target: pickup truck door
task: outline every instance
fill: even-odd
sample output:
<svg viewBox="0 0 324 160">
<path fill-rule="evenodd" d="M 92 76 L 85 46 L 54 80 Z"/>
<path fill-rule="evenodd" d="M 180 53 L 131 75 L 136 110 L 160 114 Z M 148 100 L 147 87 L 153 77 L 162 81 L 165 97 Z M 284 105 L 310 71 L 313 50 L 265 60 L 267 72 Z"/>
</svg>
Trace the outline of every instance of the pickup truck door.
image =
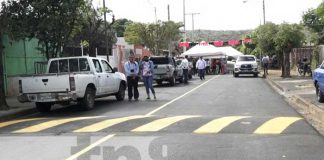
<svg viewBox="0 0 324 160">
<path fill-rule="evenodd" d="M 105 81 L 107 92 L 108 93 L 114 93 L 118 91 L 119 87 L 119 85 L 117 83 L 118 78 L 114 72 L 112 68 L 107 61 L 103 60 L 101 60 L 101 61 L 104 71 L 106 77 L 105 78 L 106 80 Z"/>
<path fill-rule="evenodd" d="M 108 91 L 106 83 L 106 73 L 104 73 L 101 65 L 99 60 L 97 59 L 92 59 L 94 66 L 94 67 L 96 74 L 95 73 L 96 77 L 96 79 L 95 77 L 97 84 L 97 95 L 102 95 L 107 93 Z"/>
</svg>

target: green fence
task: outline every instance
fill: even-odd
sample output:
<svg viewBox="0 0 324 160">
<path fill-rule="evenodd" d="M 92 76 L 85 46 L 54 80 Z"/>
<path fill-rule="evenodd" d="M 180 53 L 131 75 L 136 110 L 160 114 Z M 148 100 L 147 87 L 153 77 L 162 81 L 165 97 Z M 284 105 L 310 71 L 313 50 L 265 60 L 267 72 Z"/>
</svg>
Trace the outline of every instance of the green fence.
<svg viewBox="0 0 324 160">
<path fill-rule="evenodd" d="M 11 88 L 11 86 L 15 86 L 16 85 L 10 83 L 16 83 L 9 80 L 14 77 L 18 77 L 19 75 L 26 74 L 33 74 L 36 72 L 37 62 L 42 62 L 46 61 L 46 57 L 45 56 L 41 54 L 39 50 L 37 50 L 38 45 L 38 41 L 37 39 L 33 39 L 29 40 L 28 39 L 19 41 L 14 41 L 10 39 L 6 36 L 4 36 L 3 41 L 4 49 L 4 53 L 3 57 L 4 61 L 4 73 L 6 84 L 6 93 L 11 92 L 11 90 L 16 90 Z"/>
</svg>

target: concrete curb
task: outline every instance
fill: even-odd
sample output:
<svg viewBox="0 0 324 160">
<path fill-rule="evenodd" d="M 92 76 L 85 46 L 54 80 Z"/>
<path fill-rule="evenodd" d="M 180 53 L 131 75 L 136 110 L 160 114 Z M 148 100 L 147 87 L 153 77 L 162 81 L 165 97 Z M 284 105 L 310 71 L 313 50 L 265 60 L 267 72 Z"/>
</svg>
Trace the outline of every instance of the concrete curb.
<svg viewBox="0 0 324 160">
<path fill-rule="evenodd" d="M 323 109 L 319 107 L 314 104 L 307 101 L 301 97 L 297 95 L 293 95 L 291 98 L 304 112 L 304 114 L 311 115 L 312 119 L 318 122 L 319 123 L 324 125 L 324 109 Z"/>
<path fill-rule="evenodd" d="M 271 84 L 270 85 L 278 89 L 282 92 L 284 93 L 285 91 L 285 89 L 273 80 L 270 78 L 266 78 L 267 82 Z"/>
<path fill-rule="evenodd" d="M 272 80 L 268 78 L 265 79 L 265 80 L 271 88 L 281 95 L 284 96 L 285 90 L 285 89 L 278 84 Z"/>
<path fill-rule="evenodd" d="M 6 111 L 0 111 L 0 121 L 5 121 L 7 120 L 16 118 L 31 114 L 35 113 L 38 111 L 33 107 L 26 107 L 24 108 L 14 109 L 10 109 Z"/>
<path fill-rule="evenodd" d="M 267 78 L 266 80 L 269 85 L 280 94 L 284 97 L 287 102 L 314 127 L 318 131 L 323 135 L 324 135 L 324 109 L 323 109 L 308 101 L 298 95 L 290 95 L 290 96 L 283 94 L 285 93 L 285 89 L 277 83 L 272 80 L 273 79 Z"/>
<path fill-rule="evenodd" d="M 294 95 L 287 99 L 288 103 L 290 103 L 292 107 L 296 109 L 296 111 L 300 113 L 309 123 L 310 124 L 321 134 L 324 136 L 324 110 L 313 104 L 307 101 L 303 98 L 297 95 Z"/>
</svg>

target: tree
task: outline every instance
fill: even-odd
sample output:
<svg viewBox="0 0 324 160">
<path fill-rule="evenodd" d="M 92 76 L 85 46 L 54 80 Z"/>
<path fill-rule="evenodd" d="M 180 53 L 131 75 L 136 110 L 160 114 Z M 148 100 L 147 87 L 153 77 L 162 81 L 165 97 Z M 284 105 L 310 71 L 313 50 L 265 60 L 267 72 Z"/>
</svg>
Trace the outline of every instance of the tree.
<svg viewBox="0 0 324 160">
<path fill-rule="evenodd" d="M 82 42 L 87 42 L 84 44 L 88 44 L 87 48 L 90 56 L 95 56 L 95 49 L 105 45 L 106 41 L 106 39 L 108 44 L 112 44 L 116 42 L 116 38 L 110 27 L 112 26 L 110 25 L 109 24 L 107 28 L 105 28 L 104 23 L 105 23 L 103 19 L 101 18 L 103 13 L 99 11 L 103 9 L 99 9 L 97 10 L 93 8 L 92 7 L 91 1 L 90 1 L 83 7 L 82 12 L 82 17 L 79 22 L 80 26 L 79 30 L 73 39 L 73 42 L 72 42 L 68 44 L 79 46 L 81 41 Z M 105 30 L 107 34 L 107 38 L 105 35 Z"/>
<path fill-rule="evenodd" d="M 301 47 L 304 42 L 305 38 L 305 36 L 301 29 L 303 29 L 301 25 L 293 24 L 288 24 L 284 23 L 279 26 L 278 31 L 275 35 L 274 41 L 276 46 L 276 50 L 282 53 L 284 61 L 283 65 L 282 66 L 282 77 L 290 77 L 290 57 L 289 55 L 293 48 L 296 48 Z"/>
<path fill-rule="evenodd" d="M 125 41 L 126 41 L 133 44 L 144 44 L 143 40 L 142 40 L 141 36 L 146 36 L 144 35 L 140 35 L 145 32 L 146 28 L 146 25 L 142 23 L 133 22 L 135 23 L 131 23 L 127 25 L 124 33 Z"/>
<path fill-rule="evenodd" d="M 162 49 L 166 49 L 168 48 L 172 41 L 178 41 L 180 38 L 180 33 L 181 33 L 179 29 L 183 25 L 180 23 L 176 23 L 172 21 L 164 22 L 159 21 L 158 23 L 151 24 L 135 23 L 131 23 L 126 26 L 126 29 L 124 34 L 125 38 L 126 41 L 133 44 L 142 44 L 146 46 L 151 49 L 151 50 L 155 55 L 159 55 L 161 50 Z"/>
<path fill-rule="evenodd" d="M 133 22 L 127 19 L 123 18 L 124 19 L 119 19 L 115 21 L 115 22 L 112 26 L 113 31 L 116 33 L 117 33 L 117 37 L 124 37 L 124 33 L 127 25 L 130 23 L 131 23 Z"/>
<path fill-rule="evenodd" d="M 245 39 L 252 39 L 251 37 L 254 35 L 246 35 L 242 37 L 243 41 L 242 41 L 242 45 L 240 45 L 236 48 L 245 54 L 252 54 L 257 56 L 257 52 L 254 52 L 254 51 L 256 48 L 256 43 L 254 41 L 246 43 L 247 42 L 244 42 Z"/>
<path fill-rule="evenodd" d="M 316 36 L 313 36 L 313 41 L 311 41 L 315 44 L 323 44 L 324 42 L 324 2 L 322 2 L 317 9 L 310 9 L 306 12 L 303 14 L 302 19 L 303 24 L 307 27 L 313 32 L 314 32 Z"/>
<path fill-rule="evenodd" d="M 5 89 L 4 73 L 3 62 L 3 55 L 4 57 L 3 48 L 3 43 L 2 39 L 4 35 L 4 33 L 6 29 L 7 23 L 6 16 L 4 15 L 0 12 L 0 46 L 0 110 L 8 109 L 9 107 L 6 102 Z M 2 2 L 2 6 L 1 4 L 0 9 L 2 9 L 4 5 Z"/>
<path fill-rule="evenodd" d="M 46 55 L 47 59 L 57 56 L 63 46 L 76 34 L 79 27 L 77 22 L 81 19 L 82 7 L 86 4 L 84 0 L 44 0 L 40 1 L 26 0 L 8 0 L 5 6 L 5 10 L 1 11 L 6 13 L 8 21 L 8 33 L 13 39 L 17 40 L 27 38 L 37 38 L 41 47 L 39 49 Z"/>
<path fill-rule="evenodd" d="M 257 36 L 255 37 L 253 37 L 253 41 L 256 41 L 258 49 L 259 47 L 263 53 L 272 56 L 270 55 L 274 55 L 276 52 L 275 43 L 274 39 L 276 34 L 278 31 L 278 27 L 276 24 L 268 22 L 264 25 L 259 26 L 256 30 L 254 34 Z"/>
</svg>

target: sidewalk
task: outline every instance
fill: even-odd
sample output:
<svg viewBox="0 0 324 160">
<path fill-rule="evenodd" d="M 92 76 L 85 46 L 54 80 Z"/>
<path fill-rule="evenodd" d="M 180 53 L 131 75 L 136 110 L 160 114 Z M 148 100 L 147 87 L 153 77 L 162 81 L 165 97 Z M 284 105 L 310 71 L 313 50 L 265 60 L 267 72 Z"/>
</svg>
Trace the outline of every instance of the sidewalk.
<svg viewBox="0 0 324 160">
<path fill-rule="evenodd" d="M 316 94 L 312 79 L 311 77 L 298 76 L 297 73 L 292 72 L 290 78 L 284 78 L 280 77 L 281 75 L 281 70 L 269 70 L 269 74 L 266 80 L 274 89 L 286 99 L 289 104 L 293 107 L 312 125 L 324 136 L 324 103 L 319 103 L 317 100 Z M 260 74 L 263 75 L 263 73 Z"/>
<path fill-rule="evenodd" d="M 20 103 L 15 96 L 11 96 L 13 97 L 7 97 L 6 99 L 8 106 L 9 104 L 9 109 L 7 110 L 0 110 L 0 121 L 4 121 L 10 119 L 22 116 L 29 114 L 35 113 L 37 112 L 35 108 L 35 104 L 33 103 Z"/>
</svg>

